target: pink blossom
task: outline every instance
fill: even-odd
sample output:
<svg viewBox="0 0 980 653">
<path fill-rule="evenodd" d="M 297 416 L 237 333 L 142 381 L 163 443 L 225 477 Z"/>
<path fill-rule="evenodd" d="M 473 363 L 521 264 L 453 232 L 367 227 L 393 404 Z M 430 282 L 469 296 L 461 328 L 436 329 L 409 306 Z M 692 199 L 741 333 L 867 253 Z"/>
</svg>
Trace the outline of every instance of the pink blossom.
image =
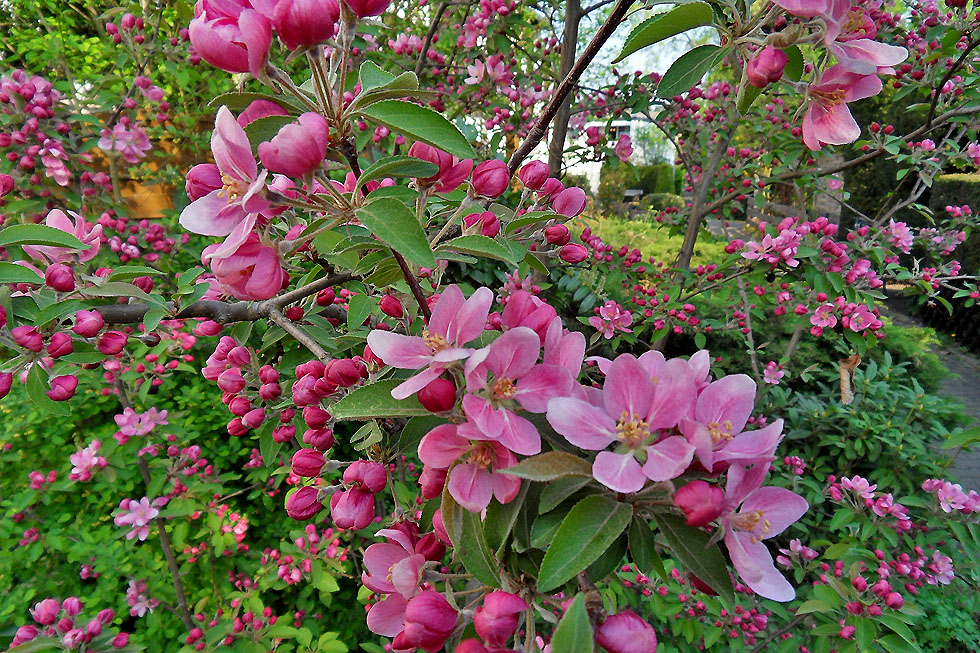
<svg viewBox="0 0 980 653">
<path fill-rule="evenodd" d="M 76 255 L 80 262 L 86 262 L 95 257 L 99 250 L 101 243 L 100 239 L 103 229 L 101 224 L 93 225 L 87 222 L 79 215 L 73 212 L 68 213 L 74 218 L 74 222 L 61 210 L 53 209 L 47 215 L 44 222 L 46 226 L 58 229 L 75 237 L 89 247 L 79 253 L 74 250 L 63 247 L 40 245 L 26 245 L 22 247 L 25 253 L 35 259 L 52 263 L 70 263 Z"/>
<path fill-rule="evenodd" d="M 465 299 L 458 286 L 452 285 L 444 290 L 432 310 L 432 316 L 428 327 L 423 329 L 422 336 L 409 336 L 375 329 L 368 335 L 367 342 L 371 350 L 388 365 L 403 369 L 421 369 L 422 371 L 408 379 L 392 390 L 392 396 L 397 399 L 407 398 L 440 376 L 450 364 L 467 358 L 474 350 L 464 347 L 483 333 L 490 307 L 493 301 L 493 292 L 488 288 L 479 288 L 469 299 Z"/>
<path fill-rule="evenodd" d="M 726 494 L 727 514 L 723 514 L 722 523 L 726 529 L 724 539 L 734 566 L 742 580 L 754 591 L 763 597 L 782 602 L 791 601 L 795 596 L 795 589 L 775 568 L 771 554 L 761 540 L 776 536 L 801 517 L 808 509 L 808 504 L 802 497 L 787 489 L 775 487 L 760 487 L 768 471 L 768 465 L 754 465 L 750 470 L 740 466 L 729 467 Z"/>
<path fill-rule="evenodd" d="M 195 6 L 195 18 L 190 22 L 188 34 L 195 50 L 207 62 L 228 72 L 239 73 L 249 72 L 255 77 L 263 77 L 272 37 L 271 17 L 253 9 L 247 0 L 204 0 Z"/>
<path fill-rule="evenodd" d="M 159 411 L 154 407 L 143 413 L 138 413 L 130 407 L 126 407 L 122 414 L 114 416 L 114 420 L 122 433 L 128 436 L 141 436 L 149 434 L 157 425 L 168 425 L 167 417 L 168 411 Z"/>
<path fill-rule="evenodd" d="M 770 361 L 766 366 L 763 374 L 765 383 L 776 385 L 780 383 L 780 380 L 784 377 L 785 373 L 781 365 L 779 365 L 774 361 Z"/>
<path fill-rule="evenodd" d="M 264 300 L 275 296 L 289 280 L 289 276 L 282 267 L 278 251 L 274 246 L 262 244 L 258 235 L 254 233 L 248 233 L 246 240 L 235 249 L 223 255 L 218 255 L 228 243 L 211 245 L 205 249 L 202 258 L 206 260 L 210 259 L 211 268 L 217 279 L 220 291 L 242 300 Z"/>
<path fill-rule="evenodd" d="M 914 241 L 914 237 L 911 231 L 904 222 L 896 222 L 891 218 L 888 228 L 884 231 L 888 235 L 887 240 L 902 252 L 907 254 L 911 251 L 911 247 Z"/>
<path fill-rule="evenodd" d="M 152 597 L 148 596 L 148 585 L 146 581 L 142 579 L 138 580 L 132 579 L 129 582 L 126 594 L 127 603 L 130 607 L 130 615 L 134 617 L 143 617 L 148 612 L 152 613 L 154 608 L 158 606 L 160 602 Z"/>
<path fill-rule="evenodd" d="M 860 8 L 853 8 L 849 2 L 831 0 L 829 10 L 821 13 L 826 25 L 824 41 L 827 51 L 833 55 L 844 70 L 863 75 L 879 73 L 884 74 L 894 74 L 893 68 L 908 57 L 908 51 L 903 47 L 884 44 L 865 37 L 868 33 L 868 24 L 873 38 L 874 24 Z"/>
<path fill-rule="evenodd" d="M 628 327 L 632 324 L 633 318 L 632 314 L 628 311 L 624 311 L 620 305 L 614 301 L 609 300 L 598 310 L 598 314 L 589 318 L 589 324 L 602 334 L 605 339 L 611 339 L 616 331 L 631 332 Z"/>
<path fill-rule="evenodd" d="M 860 129 L 847 107 L 847 103 L 877 95 L 882 89 L 882 82 L 876 75 L 860 74 L 846 69 L 840 63 L 825 70 L 818 83 L 810 84 L 807 92 L 810 100 L 810 104 L 802 124 L 804 142 L 812 151 L 820 150 L 824 144 L 835 144 L 840 145 L 853 142 L 860 137 Z"/>
<path fill-rule="evenodd" d="M 940 584 L 949 585 L 955 577 L 954 567 L 952 563 L 952 559 L 938 551 L 933 552 L 933 561 L 927 566 L 933 575 L 927 575 L 926 579 L 929 584 L 933 585 Z"/>
<path fill-rule="evenodd" d="M 833 328 L 837 323 L 837 318 L 835 314 L 836 308 L 832 303 L 825 303 L 816 309 L 810 319 L 811 324 L 817 327 L 824 328 Z"/>
<path fill-rule="evenodd" d="M 319 167 L 326 153 L 329 129 L 326 121 L 319 113 L 307 112 L 298 117 L 296 122 L 284 125 L 270 141 L 258 144 L 258 153 L 262 164 L 269 170 L 293 177 L 303 177 Z"/>
<path fill-rule="evenodd" d="M 622 162 L 626 162 L 634 152 L 629 135 L 624 133 L 625 134 L 621 134 L 615 147 L 615 152 L 617 156 Z"/>
<path fill-rule="evenodd" d="M 131 525 L 132 529 L 127 534 L 127 540 L 136 537 L 141 541 L 145 540 L 149 533 L 149 522 L 159 514 L 159 510 L 153 506 L 147 497 L 143 497 L 140 501 L 125 499 L 119 504 L 122 511 L 113 519 L 116 526 Z"/>
<path fill-rule="evenodd" d="M 431 177 L 419 181 L 427 185 L 432 185 L 435 193 L 448 193 L 456 189 L 470 174 L 473 169 L 473 159 L 460 159 L 441 150 L 421 142 L 415 142 L 408 151 L 409 155 L 435 164 L 439 169 L 437 173 Z"/>
<path fill-rule="evenodd" d="M 107 461 L 104 457 L 96 455 L 101 445 L 100 440 L 93 440 L 88 446 L 73 454 L 69 458 L 70 462 L 73 466 L 70 472 L 70 480 L 87 481 L 91 478 L 93 471 L 103 468 L 107 465 Z"/>
<path fill-rule="evenodd" d="M 98 144 L 99 148 L 106 152 L 110 152 L 114 149 L 120 153 L 125 161 L 132 164 L 138 163 L 152 147 L 151 143 L 143 128 L 137 123 L 126 123 L 121 121 L 113 126 L 112 130 L 103 129 Z"/>
<path fill-rule="evenodd" d="M 584 449 L 599 451 L 593 465 L 593 476 L 609 488 L 619 492 L 637 492 L 648 480 L 663 481 L 677 477 L 688 467 L 695 450 L 683 437 L 673 436 L 659 439 L 658 430 L 673 428 L 690 409 L 695 397 L 695 383 L 693 373 L 687 361 L 675 358 L 658 364 L 654 358 L 643 360 L 624 353 L 608 366 L 601 394 L 590 394 L 590 402 L 572 397 L 558 397 L 550 400 L 547 409 L 547 419 L 554 429 L 574 445 Z M 610 444 L 617 445 L 614 451 L 606 450 Z M 641 465 L 638 456 L 646 461 Z"/>
<path fill-rule="evenodd" d="M 855 476 L 850 478 L 846 477 L 841 478 L 840 484 L 843 489 L 853 492 L 857 496 L 866 499 L 873 500 L 875 495 L 876 484 L 871 484 L 864 478 L 859 476 Z"/>
</svg>

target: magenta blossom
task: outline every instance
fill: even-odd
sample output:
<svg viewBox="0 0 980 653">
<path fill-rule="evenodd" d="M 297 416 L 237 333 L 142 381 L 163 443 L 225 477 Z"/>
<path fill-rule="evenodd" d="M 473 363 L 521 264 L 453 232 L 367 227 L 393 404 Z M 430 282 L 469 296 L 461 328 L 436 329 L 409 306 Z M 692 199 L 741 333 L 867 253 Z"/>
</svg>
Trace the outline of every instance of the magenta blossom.
<svg viewBox="0 0 980 653">
<path fill-rule="evenodd" d="M 763 597 L 782 602 L 791 601 L 795 596 L 795 589 L 775 568 L 771 554 L 761 540 L 776 536 L 800 518 L 808 509 L 808 503 L 802 497 L 787 489 L 775 487 L 760 487 L 768 471 L 768 464 L 761 464 L 748 469 L 739 465 L 729 468 L 726 490 L 726 508 L 720 520 L 726 529 L 724 539 L 734 566 L 742 580 L 755 592 Z"/>
<path fill-rule="evenodd" d="M 683 437 L 669 436 L 661 439 L 657 433 L 662 429 L 673 429 L 690 409 L 695 397 L 695 377 L 687 360 L 673 359 L 663 362 L 652 356 L 642 360 L 625 353 L 609 364 L 601 394 L 590 395 L 594 403 L 571 397 L 560 397 L 549 400 L 546 417 L 554 429 L 574 445 L 586 449 L 599 451 L 593 465 L 593 476 L 614 491 L 632 493 L 641 489 L 647 480 L 664 481 L 677 477 L 689 466 L 695 450 Z M 614 450 L 606 450 L 612 443 Z"/>
<path fill-rule="evenodd" d="M 288 281 L 289 275 L 283 270 L 277 248 L 262 244 L 257 234 L 249 233 L 245 242 L 233 251 L 222 257 L 217 255 L 224 245 L 213 245 L 205 248 L 203 256 L 205 260 L 210 259 L 211 268 L 217 279 L 218 285 L 222 292 L 243 300 L 261 300 L 268 299 L 276 295 Z"/>
<path fill-rule="evenodd" d="M 261 77 L 264 73 L 272 37 L 272 26 L 271 17 L 253 9 L 248 0 L 201 0 L 195 7 L 196 16 L 190 23 L 188 33 L 195 50 L 205 61 L 227 72 L 240 73 L 249 72 L 256 77 Z"/>
<path fill-rule="evenodd" d="M 474 430 L 450 424 L 443 424 L 435 428 L 423 437 L 418 448 L 418 455 L 427 468 L 447 470 L 452 467 L 448 477 L 448 490 L 457 503 L 472 512 L 479 512 L 488 506 L 492 497 L 496 496 L 499 503 L 506 504 L 513 500 L 519 492 L 521 483 L 518 477 L 497 472 L 517 464 L 516 457 L 500 443 L 476 440 L 472 441 L 460 433 Z M 454 466 L 455 461 L 462 461 Z"/>
<path fill-rule="evenodd" d="M 326 121 L 319 113 L 309 112 L 300 115 L 296 122 L 283 126 L 272 140 L 258 144 L 258 152 L 261 162 L 267 169 L 293 177 L 302 177 L 319 167 L 326 153 L 328 134 L 328 126 Z"/>
<path fill-rule="evenodd" d="M 393 637 L 403 630 L 407 601 L 419 593 L 422 574 L 426 560 L 424 555 L 417 553 L 410 537 L 399 529 L 381 529 L 376 535 L 388 538 L 389 542 L 372 544 L 365 550 L 363 559 L 365 570 L 362 574 L 362 583 L 369 589 L 379 594 L 387 594 L 386 598 L 374 605 L 368 613 L 367 624 L 371 631 L 386 637 Z"/>
<path fill-rule="evenodd" d="M 431 185 L 435 193 L 449 193 L 456 189 L 470 174 L 473 169 L 473 159 L 460 159 L 444 151 L 421 142 L 415 142 L 408 151 L 409 155 L 435 164 L 439 169 L 436 175 L 428 178 L 419 180 L 420 184 Z"/>
<path fill-rule="evenodd" d="M 810 104 L 802 124 L 804 142 L 811 150 L 818 151 L 825 144 L 841 145 L 853 142 L 860 137 L 860 129 L 847 107 L 847 103 L 877 95 L 884 87 L 878 75 L 859 74 L 848 70 L 840 63 L 825 70 L 818 83 L 810 84 L 807 92 L 810 100 Z"/>
<path fill-rule="evenodd" d="M 908 57 L 908 51 L 903 47 L 885 44 L 873 40 L 876 30 L 874 23 L 862 8 L 853 7 L 848 0 L 832 0 L 828 11 L 822 13 L 826 27 L 824 42 L 827 49 L 844 69 L 859 74 L 894 74 L 893 66 L 898 65 Z"/>
<path fill-rule="evenodd" d="M 450 285 L 441 295 L 433 308 L 428 328 L 422 330 L 422 336 L 409 336 L 375 329 L 368 335 L 367 342 L 372 352 L 388 365 L 403 369 L 421 369 L 422 371 L 408 379 L 392 390 L 392 396 L 397 399 L 404 399 L 419 391 L 441 375 L 450 364 L 468 357 L 474 351 L 464 346 L 483 334 L 494 293 L 488 288 L 480 288 L 467 300 L 457 285 Z"/>
<path fill-rule="evenodd" d="M 73 212 L 69 212 L 74 221 L 67 216 L 63 211 L 55 209 L 50 211 L 46 216 L 44 224 L 74 236 L 89 248 L 75 254 L 76 250 L 63 247 L 40 245 L 24 245 L 23 249 L 25 253 L 37 260 L 53 263 L 68 263 L 77 255 L 79 262 L 86 262 L 95 257 L 100 248 L 102 231 L 102 225 L 93 225 L 84 220 L 81 216 Z"/>
<path fill-rule="evenodd" d="M 258 172 L 257 165 L 244 130 L 226 107 L 222 106 L 218 111 L 211 140 L 211 145 L 219 173 L 222 186 L 193 201 L 181 212 L 180 225 L 189 231 L 203 235 L 228 237 L 221 246 L 211 252 L 211 256 L 221 258 L 231 254 L 244 244 L 256 222 L 259 213 L 268 209 L 270 205 L 263 195 L 267 171 Z"/>
</svg>

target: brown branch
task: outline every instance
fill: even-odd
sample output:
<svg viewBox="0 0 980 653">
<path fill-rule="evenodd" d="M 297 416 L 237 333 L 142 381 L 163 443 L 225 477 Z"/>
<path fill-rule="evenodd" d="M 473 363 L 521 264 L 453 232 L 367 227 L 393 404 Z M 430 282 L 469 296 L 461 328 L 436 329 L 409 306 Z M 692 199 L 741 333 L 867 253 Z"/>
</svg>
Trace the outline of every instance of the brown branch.
<svg viewBox="0 0 980 653">
<path fill-rule="evenodd" d="M 931 101 L 924 125 L 928 127 L 931 123 L 940 98 L 942 89 L 945 85 L 962 66 L 964 61 L 969 55 L 980 43 L 980 39 L 975 39 L 968 43 L 966 48 L 938 84 L 933 90 L 933 97 Z"/>
<path fill-rule="evenodd" d="M 420 77 L 424 67 L 428 49 L 437 30 L 440 22 L 449 5 L 447 2 L 442 2 L 438 7 L 426 34 L 423 41 L 422 48 L 419 54 L 414 70 L 416 77 Z"/>
<path fill-rule="evenodd" d="M 278 308 L 272 307 L 269 312 L 269 319 L 285 331 L 317 357 L 321 362 L 326 363 L 330 362 L 331 358 L 327 352 L 314 340 L 291 321 L 283 315 Z"/>
<path fill-rule="evenodd" d="M 515 173 L 521 164 L 545 136 L 549 125 L 557 113 L 564 99 L 571 91 L 588 66 L 611 35 L 621 24 L 624 16 L 635 0 L 619 0 L 604 23 L 600 27 L 571 70 L 558 87 L 524 141 L 509 160 L 508 165 L 511 174 Z"/>
</svg>

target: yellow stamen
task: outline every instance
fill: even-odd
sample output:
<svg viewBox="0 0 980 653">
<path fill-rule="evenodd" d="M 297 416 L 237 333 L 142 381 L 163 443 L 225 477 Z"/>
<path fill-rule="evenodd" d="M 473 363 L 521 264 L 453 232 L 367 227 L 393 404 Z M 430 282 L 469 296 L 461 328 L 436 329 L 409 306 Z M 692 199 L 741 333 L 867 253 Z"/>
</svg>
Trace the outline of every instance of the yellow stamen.
<svg viewBox="0 0 980 653">
<path fill-rule="evenodd" d="M 508 378 L 502 378 L 495 380 L 491 390 L 491 397 L 496 400 L 503 400 L 512 398 L 516 393 L 516 388 L 513 381 Z"/>
<path fill-rule="evenodd" d="M 640 447 L 645 441 L 650 434 L 648 424 L 640 419 L 630 419 L 630 414 L 624 411 L 621 415 L 620 419 L 616 427 L 617 438 L 622 442 L 632 449 Z"/>
<path fill-rule="evenodd" d="M 427 329 L 423 329 L 422 336 L 424 342 L 434 354 L 448 348 L 449 344 L 445 337 L 439 334 L 432 333 Z"/>
</svg>

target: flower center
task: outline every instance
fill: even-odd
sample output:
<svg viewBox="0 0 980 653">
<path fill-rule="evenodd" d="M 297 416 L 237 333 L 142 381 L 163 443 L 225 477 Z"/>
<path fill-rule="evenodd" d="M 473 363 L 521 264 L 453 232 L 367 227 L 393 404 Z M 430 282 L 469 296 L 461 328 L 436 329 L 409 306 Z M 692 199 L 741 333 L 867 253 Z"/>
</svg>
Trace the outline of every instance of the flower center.
<svg viewBox="0 0 980 653">
<path fill-rule="evenodd" d="M 513 381 L 508 378 L 499 378 L 494 381 L 491 390 L 491 398 L 495 400 L 505 400 L 510 399 L 516 394 L 516 388 Z"/>
<path fill-rule="evenodd" d="M 865 14 L 863 10 L 852 8 L 849 12 L 840 32 L 845 35 L 850 35 L 854 34 L 868 36 L 864 33 L 867 31 L 865 27 Z"/>
<path fill-rule="evenodd" d="M 839 88 L 830 91 L 810 90 L 810 96 L 821 105 L 827 108 L 833 107 L 845 103 L 846 90 Z"/>
<path fill-rule="evenodd" d="M 233 177 L 226 173 L 221 173 L 222 186 L 221 191 L 227 198 L 229 203 L 234 201 L 247 191 L 247 185 L 243 182 Z"/>
<path fill-rule="evenodd" d="M 624 411 L 621 415 L 620 419 L 616 427 L 616 435 L 618 439 L 632 449 L 639 448 L 650 434 L 648 424 L 644 421 L 636 418 L 630 419 L 630 415 Z"/>
<path fill-rule="evenodd" d="M 488 469 L 495 461 L 495 454 L 491 445 L 484 443 L 478 443 L 474 445 L 467 462 L 473 464 L 482 469 Z"/>
<path fill-rule="evenodd" d="M 427 329 L 423 329 L 422 336 L 424 342 L 430 349 L 434 353 L 447 349 L 449 344 L 445 337 L 439 334 L 432 333 Z"/>
<path fill-rule="evenodd" d="M 730 420 L 726 420 L 722 423 L 714 422 L 707 423 L 708 430 L 713 444 L 717 444 L 723 441 L 727 441 L 733 438 L 732 432 L 733 425 Z"/>
<path fill-rule="evenodd" d="M 771 525 L 768 520 L 764 519 L 764 512 L 761 510 L 738 513 L 731 518 L 731 522 L 734 527 L 740 530 L 752 532 L 761 524 L 761 532 L 764 534 L 769 533 Z M 753 540 L 757 541 L 758 537 Z"/>
</svg>

